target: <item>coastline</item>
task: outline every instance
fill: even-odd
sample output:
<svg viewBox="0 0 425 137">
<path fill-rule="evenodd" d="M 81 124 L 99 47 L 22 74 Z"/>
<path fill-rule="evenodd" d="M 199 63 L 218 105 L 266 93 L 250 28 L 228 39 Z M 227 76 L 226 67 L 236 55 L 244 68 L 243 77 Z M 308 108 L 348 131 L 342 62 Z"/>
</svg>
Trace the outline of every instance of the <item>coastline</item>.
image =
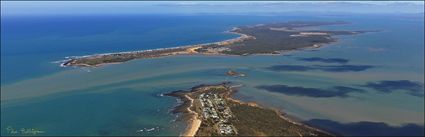
<svg viewBox="0 0 425 137">
<path fill-rule="evenodd" d="M 244 102 L 240 100 L 235 99 L 232 97 L 230 97 L 229 100 L 233 101 L 240 104 L 245 104 L 249 106 L 261 108 L 266 109 L 271 109 L 281 118 L 293 124 L 294 124 L 305 127 L 310 129 L 315 130 L 319 132 L 323 132 L 328 134 L 331 135 L 333 134 L 331 133 L 318 128 L 305 124 L 296 117 L 294 116 L 290 116 L 286 114 L 288 113 L 282 112 L 282 111 L 275 108 L 266 107 L 262 106 L 255 102 Z M 237 90 L 233 90 L 235 91 L 231 93 L 230 96 L 234 96 L 232 95 L 237 92 Z"/>
<path fill-rule="evenodd" d="M 200 114 L 193 109 L 195 109 L 194 100 L 191 96 L 196 95 L 201 91 L 198 89 L 210 89 L 216 86 L 226 86 L 231 83 L 223 83 L 219 84 L 203 85 L 196 86 L 190 89 L 190 91 L 174 91 L 170 93 L 164 95 L 170 96 L 177 97 L 183 101 L 183 103 L 175 107 L 173 111 L 175 113 L 182 113 L 190 118 L 186 120 L 187 126 L 185 130 L 181 136 L 195 136 L 200 135 L 199 133 L 203 122 L 201 121 L 206 118 L 201 118 L 203 114 Z M 306 134 L 300 131 L 305 130 L 313 131 L 317 135 L 334 136 L 334 135 L 324 130 L 307 125 L 297 120 L 290 117 L 287 117 L 285 113 L 279 110 L 272 108 L 264 107 L 254 102 L 244 102 L 240 100 L 233 98 L 234 93 L 238 92 L 237 87 L 229 87 L 229 92 L 224 93 L 225 98 L 229 101 L 230 104 L 237 104 L 243 106 L 248 106 L 253 108 L 257 108 L 263 110 L 271 110 L 271 113 L 274 113 L 281 119 L 299 127 L 302 127 L 299 132 L 297 132 L 298 135 L 303 136 L 301 133 Z M 275 125 L 278 126 L 280 125 Z"/>
<path fill-rule="evenodd" d="M 123 62 L 103 63 L 98 64 L 94 65 L 91 65 L 82 63 L 78 64 L 72 64 L 74 61 L 80 59 L 85 58 L 98 57 L 114 55 L 121 54 L 135 54 L 142 53 L 159 51 L 172 50 L 185 50 L 181 53 L 176 52 L 166 55 L 162 55 L 161 57 L 176 55 L 189 55 L 200 54 L 196 50 L 205 46 L 212 45 L 226 46 L 234 43 L 243 41 L 247 39 L 251 39 L 251 38 L 255 39 L 255 37 L 233 31 L 239 29 L 238 27 L 234 27 L 230 30 L 224 32 L 239 35 L 238 37 L 224 40 L 215 42 L 196 44 L 179 46 L 166 48 L 149 49 L 145 50 L 126 51 L 120 52 L 115 52 L 105 53 L 93 54 L 78 56 L 69 56 L 65 57 L 65 60 L 61 60 L 60 67 L 76 66 L 81 67 L 98 67 L 109 64 L 119 64 Z M 203 55 L 227 55 L 225 54 L 201 54 Z M 158 57 L 150 57 L 153 58 L 160 58 Z"/>
<path fill-rule="evenodd" d="M 192 108 L 190 107 L 193 107 L 193 102 L 194 100 L 190 97 L 186 95 L 184 95 L 185 98 L 189 100 L 190 100 L 190 104 L 187 108 L 188 113 L 192 114 L 192 116 L 188 122 L 188 126 L 186 130 L 182 135 L 183 136 L 195 136 L 196 134 L 196 133 L 201 125 L 202 121 L 198 118 L 198 114 L 190 109 Z"/>
<path fill-rule="evenodd" d="M 239 37 L 215 42 L 180 46 L 167 48 L 163 48 L 143 50 L 120 52 L 96 54 L 80 56 L 74 56 L 66 57 L 66 61 L 60 64 L 61 67 L 73 66 L 84 67 L 99 67 L 108 64 L 116 64 L 136 59 L 145 59 L 181 55 L 233 55 L 237 56 L 260 55 L 280 55 L 288 51 L 313 48 L 320 48 L 322 44 L 327 44 L 338 41 L 336 40 L 338 39 L 331 37 L 337 35 L 355 35 L 371 31 L 349 31 L 305 30 L 295 30 L 299 28 L 311 26 L 332 25 L 338 24 L 341 22 L 306 22 L 302 24 L 297 24 L 300 22 L 288 22 L 275 24 L 233 27 L 232 29 L 224 32 L 239 35 Z M 272 28 L 279 27 L 287 28 L 284 30 L 278 30 Z"/>
</svg>

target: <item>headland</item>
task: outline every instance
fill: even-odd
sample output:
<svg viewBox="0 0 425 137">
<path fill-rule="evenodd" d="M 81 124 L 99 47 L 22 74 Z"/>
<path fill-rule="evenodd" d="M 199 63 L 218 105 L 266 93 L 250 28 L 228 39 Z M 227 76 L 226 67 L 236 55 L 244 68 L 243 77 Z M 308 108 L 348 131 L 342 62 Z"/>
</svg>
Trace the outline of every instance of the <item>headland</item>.
<svg viewBox="0 0 425 137">
<path fill-rule="evenodd" d="M 185 116 L 189 124 L 186 131 L 181 136 L 333 136 L 333 135 L 321 130 L 296 122 L 285 116 L 279 111 L 272 109 L 262 107 L 254 103 L 247 103 L 232 98 L 231 95 L 237 91 L 235 87 L 230 85 L 230 83 L 220 83 L 222 84 L 210 85 L 202 85 L 194 87 L 189 91 L 176 91 L 166 94 L 166 95 L 180 98 L 184 102 L 175 108 L 174 112 L 181 113 Z"/>
<path fill-rule="evenodd" d="M 369 31 L 340 31 L 318 30 L 310 30 L 298 29 L 305 27 L 311 27 L 327 25 L 332 25 L 347 24 L 347 22 L 289 22 L 279 23 L 261 24 L 250 26 L 245 26 L 235 27 L 227 33 L 239 34 L 239 37 L 232 39 L 217 42 L 191 45 L 176 47 L 147 50 L 124 52 L 98 54 L 83 56 L 71 57 L 61 64 L 62 66 L 96 67 L 106 64 L 126 62 L 130 60 L 137 59 L 157 58 L 162 57 L 180 55 L 191 55 L 195 54 L 200 55 L 234 55 L 245 56 L 255 54 L 279 54 L 283 52 L 288 51 L 305 48 L 318 48 L 323 44 L 327 44 L 336 41 L 335 35 L 351 35 L 363 33 Z"/>
</svg>

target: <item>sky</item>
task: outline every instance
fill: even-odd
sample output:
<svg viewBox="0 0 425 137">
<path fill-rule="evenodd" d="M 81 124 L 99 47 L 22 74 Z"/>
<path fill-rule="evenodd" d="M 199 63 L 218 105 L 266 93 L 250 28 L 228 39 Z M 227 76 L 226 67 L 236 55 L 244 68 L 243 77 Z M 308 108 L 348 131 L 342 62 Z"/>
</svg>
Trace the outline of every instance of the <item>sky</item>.
<svg viewBox="0 0 425 137">
<path fill-rule="evenodd" d="M 344 1 L 340 2 L 336 1 L 155 1 L 70 1 L 1 1 L 1 16 L 8 16 L 31 15 L 65 15 L 88 14 L 264 14 L 273 13 L 277 14 L 282 13 L 300 12 L 329 13 L 341 12 L 348 13 L 424 13 L 424 1 Z"/>
</svg>

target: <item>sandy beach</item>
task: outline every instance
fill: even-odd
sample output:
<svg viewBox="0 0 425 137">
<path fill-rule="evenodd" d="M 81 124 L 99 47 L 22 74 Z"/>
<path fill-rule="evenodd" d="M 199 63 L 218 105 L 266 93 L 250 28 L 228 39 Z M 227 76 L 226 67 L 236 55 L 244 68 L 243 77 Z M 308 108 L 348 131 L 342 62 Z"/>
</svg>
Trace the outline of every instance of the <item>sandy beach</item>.
<svg viewBox="0 0 425 137">
<path fill-rule="evenodd" d="M 150 52 L 161 51 L 177 49 L 186 49 L 183 51 L 181 51 L 165 53 L 158 54 L 158 56 L 152 57 L 137 57 L 140 58 L 157 58 L 167 56 L 179 55 L 183 55 L 200 54 L 196 50 L 203 47 L 216 44 L 222 46 L 227 46 L 237 42 L 239 42 L 250 39 L 255 39 L 255 37 L 240 33 L 236 32 L 229 31 L 226 33 L 230 33 L 239 35 L 239 37 L 225 40 L 216 42 L 207 43 L 191 45 L 180 46 L 167 48 L 163 48 L 144 50 L 132 51 L 120 52 L 110 53 L 96 54 L 80 56 L 65 57 L 67 60 L 63 63 L 60 64 L 61 67 L 71 66 L 88 67 L 97 67 L 101 66 L 105 64 L 118 64 L 123 62 L 115 62 L 101 63 L 93 65 L 90 65 L 86 63 L 77 63 L 77 60 L 84 59 L 92 58 L 93 59 L 97 59 L 111 56 L 115 56 L 117 54 L 121 54 L 118 56 L 129 55 L 136 55 L 142 53 L 146 53 Z M 210 54 L 217 55 L 222 55 L 218 53 L 202 53 L 206 55 Z"/>
<path fill-rule="evenodd" d="M 193 105 L 193 99 L 187 95 L 183 95 L 189 100 L 190 100 L 190 105 L 187 109 L 188 113 L 191 113 L 192 115 L 192 116 L 188 122 L 188 128 L 187 126 L 186 131 L 180 136 L 195 136 L 196 133 L 201 124 L 202 121 L 199 119 L 198 118 L 198 114 L 190 109 Z"/>
</svg>

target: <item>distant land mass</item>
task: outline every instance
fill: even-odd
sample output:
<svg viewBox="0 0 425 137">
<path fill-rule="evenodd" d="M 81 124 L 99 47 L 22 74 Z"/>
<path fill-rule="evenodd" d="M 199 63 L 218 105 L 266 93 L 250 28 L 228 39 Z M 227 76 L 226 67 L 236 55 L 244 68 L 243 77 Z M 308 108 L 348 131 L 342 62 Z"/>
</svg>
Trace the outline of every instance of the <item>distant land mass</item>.
<svg viewBox="0 0 425 137">
<path fill-rule="evenodd" d="M 188 119 L 189 126 L 182 136 L 333 136 L 333 135 L 321 130 L 313 128 L 298 122 L 292 120 L 283 115 L 280 111 L 272 109 L 265 108 L 253 103 L 242 102 L 231 97 L 231 95 L 238 90 L 236 90 L 237 86 L 231 86 L 230 83 L 220 83 L 222 84 L 210 85 L 202 85 L 194 87 L 189 91 L 176 91 L 166 94 L 166 95 L 180 98 L 183 102 L 180 106 L 177 106 L 173 112 L 178 113 L 183 113 L 184 118 Z"/>
<path fill-rule="evenodd" d="M 241 35 L 237 38 L 231 39 L 218 42 L 192 45 L 169 48 L 164 48 L 148 50 L 99 54 L 75 57 L 71 57 L 60 65 L 63 66 L 70 66 L 93 67 L 100 66 L 105 64 L 118 63 L 136 59 L 156 58 L 161 57 L 177 55 L 234 55 L 245 56 L 255 54 L 279 54 L 283 52 L 293 50 L 305 48 L 318 48 L 323 44 L 327 44 L 336 41 L 335 35 L 350 35 L 359 34 L 372 31 L 347 31 L 313 30 L 298 29 L 305 27 L 311 27 L 327 25 L 332 25 L 349 24 L 345 22 L 338 21 L 334 22 L 316 22 L 312 21 L 308 22 L 300 21 L 292 21 L 292 22 L 261 24 L 246 26 L 235 27 L 227 32 Z"/>
</svg>

